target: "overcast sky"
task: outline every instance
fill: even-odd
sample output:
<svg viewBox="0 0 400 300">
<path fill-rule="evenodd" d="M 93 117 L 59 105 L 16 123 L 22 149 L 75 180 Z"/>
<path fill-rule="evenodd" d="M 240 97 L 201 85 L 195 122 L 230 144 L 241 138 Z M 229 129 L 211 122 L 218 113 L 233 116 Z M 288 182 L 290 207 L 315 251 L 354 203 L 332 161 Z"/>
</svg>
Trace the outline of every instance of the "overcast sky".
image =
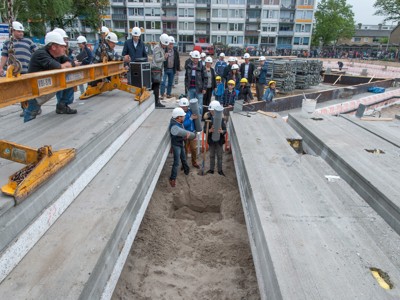
<svg viewBox="0 0 400 300">
<path fill-rule="evenodd" d="M 374 0 L 347 0 L 347 3 L 353 6 L 353 11 L 355 16 L 355 20 L 356 24 L 361 23 L 363 24 L 374 25 L 381 23 L 382 23 L 385 17 L 383 16 L 374 16 L 375 10 L 373 6 L 376 1 Z M 391 22 L 390 22 L 386 24 L 391 24 Z"/>
</svg>

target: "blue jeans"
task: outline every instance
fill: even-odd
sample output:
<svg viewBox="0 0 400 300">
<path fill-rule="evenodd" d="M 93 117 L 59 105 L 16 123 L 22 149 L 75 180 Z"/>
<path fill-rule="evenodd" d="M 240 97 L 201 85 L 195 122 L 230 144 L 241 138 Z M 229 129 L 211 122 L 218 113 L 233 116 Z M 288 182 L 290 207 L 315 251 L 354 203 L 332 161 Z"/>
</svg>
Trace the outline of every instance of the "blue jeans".
<svg viewBox="0 0 400 300">
<path fill-rule="evenodd" d="M 160 90 L 161 95 L 164 95 L 165 91 L 165 87 L 167 78 L 168 78 L 167 93 L 167 95 L 171 95 L 172 87 L 174 79 L 175 72 L 174 69 L 164 69 L 164 72 L 162 81 L 161 85 Z"/>
<path fill-rule="evenodd" d="M 199 115 L 202 116 L 203 114 L 203 95 L 202 93 L 198 93 L 196 92 L 196 88 L 189 88 L 188 91 L 188 99 L 194 99 L 194 98 L 198 99 Z"/>
<path fill-rule="evenodd" d="M 25 110 L 24 108 L 24 123 L 29 121 L 35 119 L 38 112 L 40 108 L 40 106 L 35 98 L 31 100 L 28 100 L 28 106 Z"/>
<path fill-rule="evenodd" d="M 66 105 L 72 104 L 74 100 L 74 88 L 67 88 L 67 89 L 56 92 L 57 104 L 62 103 Z"/>
<path fill-rule="evenodd" d="M 174 156 L 174 160 L 171 172 L 170 180 L 175 180 L 177 176 L 179 164 L 179 160 L 181 160 L 185 173 L 188 173 L 189 171 L 189 167 L 187 162 L 185 153 L 183 145 L 182 146 L 178 146 L 172 145 L 172 148 Z"/>
</svg>

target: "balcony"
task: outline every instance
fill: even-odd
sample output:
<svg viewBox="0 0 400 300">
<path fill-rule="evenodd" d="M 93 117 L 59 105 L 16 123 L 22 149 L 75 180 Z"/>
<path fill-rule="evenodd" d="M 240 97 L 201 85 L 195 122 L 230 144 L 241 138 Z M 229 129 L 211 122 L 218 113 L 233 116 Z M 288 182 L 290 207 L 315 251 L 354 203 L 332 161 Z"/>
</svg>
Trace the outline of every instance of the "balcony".
<svg viewBox="0 0 400 300">
<path fill-rule="evenodd" d="M 161 16 L 161 20 L 164 21 L 177 21 L 177 16 Z"/>
<path fill-rule="evenodd" d="M 112 14 L 112 20 L 127 20 L 127 18 L 126 14 Z"/>
<path fill-rule="evenodd" d="M 279 22 L 284 23 L 294 23 L 294 19 L 288 18 L 281 18 L 280 20 L 279 18 Z"/>
<path fill-rule="evenodd" d="M 278 35 L 282 37 L 292 37 L 294 35 L 294 31 L 279 31 Z"/>
<path fill-rule="evenodd" d="M 202 29 L 204 30 L 200 30 L 196 29 L 195 33 L 197 34 L 195 35 L 208 35 L 208 33 L 209 31 Z"/>
<path fill-rule="evenodd" d="M 281 10 L 293 10 L 295 9 L 295 5 L 293 4 L 289 5 L 286 6 L 282 5 L 280 7 Z"/>
<path fill-rule="evenodd" d="M 176 2 L 162 2 L 162 7 L 165 8 L 175 8 L 176 10 L 177 4 Z"/>
<path fill-rule="evenodd" d="M 201 23 L 208 23 L 210 22 L 210 18 L 204 17 L 198 17 L 194 20 L 196 20 L 196 22 Z"/>
<path fill-rule="evenodd" d="M 247 36 L 251 36 L 255 37 L 253 36 L 258 36 L 260 32 L 257 30 L 245 30 L 245 35 Z"/>
<path fill-rule="evenodd" d="M 246 23 L 260 23 L 261 19 L 259 18 L 251 18 L 247 17 L 246 19 Z"/>
<path fill-rule="evenodd" d="M 199 8 L 210 8 L 210 0 L 201 0 L 194 2 L 196 3 L 196 7 Z"/>
<path fill-rule="evenodd" d="M 164 31 L 169 35 L 176 35 L 177 33 L 177 29 L 175 28 L 163 28 Z"/>
</svg>

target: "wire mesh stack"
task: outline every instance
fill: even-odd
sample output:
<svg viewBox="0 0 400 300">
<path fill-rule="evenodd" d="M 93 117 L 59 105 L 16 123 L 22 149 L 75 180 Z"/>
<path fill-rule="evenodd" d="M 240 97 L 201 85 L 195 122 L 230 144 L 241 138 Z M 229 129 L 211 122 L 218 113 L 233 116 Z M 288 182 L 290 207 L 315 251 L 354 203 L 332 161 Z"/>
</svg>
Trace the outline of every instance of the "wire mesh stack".
<svg viewBox="0 0 400 300">
<path fill-rule="evenodd" d="M 311 60 L 310 63 L 310 76 L 311 74 L 310 83 L 311 86 L 315 86 L 319 84 L 322 81 L 321 72 L 323 68 L 323 62 L 318 60 Z"/>
<path fill-rule="evenodd" d="M 273 66 L 273 80 L 276 81 L 278 90 L 284 93 L 292 91 L 295 89 L 295 81 L 296 65 L 292 62 L 288 60 L 271 60 L 269 65 Z"/>
<path fill-rule="evenodd" d="M 306 89 L 310 87 L 311 79 L 311 77 L 309 73 L 310 71 L 310 65 L 308 60 L 295 60 L 296 68 L 296 72 L 295 87 L 298 89 Z"/>
</svg>

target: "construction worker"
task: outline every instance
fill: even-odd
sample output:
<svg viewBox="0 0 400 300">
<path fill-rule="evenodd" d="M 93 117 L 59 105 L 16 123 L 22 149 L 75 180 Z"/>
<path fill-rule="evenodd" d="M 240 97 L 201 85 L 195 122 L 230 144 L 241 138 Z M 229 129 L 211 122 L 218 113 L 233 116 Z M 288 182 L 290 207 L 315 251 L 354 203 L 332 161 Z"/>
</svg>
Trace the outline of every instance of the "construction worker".
<svg viewBox="0 0 400 300">
<path fill-rule="evenodd" d="M 195 114 L 193 114 L 189 107 L 189 100 L 186 98 L 181 98 L 179 101 L 179 105 L 184 111 L 186 113 L 185 118 L 183 122 L 184 129 L 195 133 L 195 128 L 194 121 L 199 117 Z M 191 156 L 192 166 L 195 168 L 200 168 L 200 167 L 197 162 L 197 150 L 196 146 L 197 141 L 195 139 L 191 140 L 186 139 L 184 140 L 185 144 L 186 155 L 188 158 L 188 153 L 190 150 Z"/>
<path fill-rule="evenodd" d="M 203 96 L 206 92 L 207 84 L 208 81 L 205 75 L 205 69 L 199 61 L 200 57 L 200 53 L 196 50 L 193 50 L 191 57 L 192 59 L 188 63 L 186 67 L 185 78 L 185 89 L 187 93 L 189 99 L 194 99 L 194 98 L 198 99 L 199 112 L 201 116 L 203 112 Z"/>
<path fill-rule="evenodd" d="M 212 56 L 207 56 L 205 60 L 206 63 L 205 68 L 205 76 L 207 77 L 207 81 L 206 92 L 203 97 L 203 103 L 204 107 L 208 107 L 211 101 L 212 95 L 216 90 L 216 82 L 215 77 L 216 77 L 214 68 L 212 66 L 213 61 L 211 57 Z"/>
<path fill-rule="evenodd" d="M 174 135 L 171 133 L 171 129 L 173 126 L 177 126 L 183 129 L 183 124 L 186 113 L 184 111 L 181 107 L 175 107 L 172 112 L 172 117 L 170 121 L 169 128 L 171 140 L 171 146 L 173 151 L 174 159 L 173 165 L 171 170 L 171 174 L 169 180 L 171 187 L 175 187 L 179 164 L 179 159 L 182 163 L 185 175 L 188 175 L 190 170 L 187 162 L 185 153 L 184 148 L 184 140 L 188 138 L 188 136 L 185 138 L 179 135 Z"/>
<path fill-rule="evenodd" d="M 228 83 L 231 79 L 232 80 L 235 82 L 235 89 L 238 89 L 240 85 L 241 76 L 239 72 L 239 67 L 237 64 L 233 64 L 231 67 L 231 69 L 227 76 Z"/>
<path fill-rule="evenodd" d="M 259 65 L 256 69 L 259 75 L 256 78 L 256 93 L 258 101 L 261 101 L 264 94 L 264 91 L 265 85 L 267 81 L 266 77 L 267 77 L 268 66 L 268 62 L 266 62 L 266 60 L 265 56 L 261 56 L 259 59 Z"/>
<path fill-rule="evenodd" d="M 206 61 L 206 55 L 207 57 L 206 53 L 202 52 L 201 51 L 200 57 L 200 61 L 204 68 L 206 63 L 205 59 Z"/>
<path fill-rule="evenodd" d="M 222 77 L 225 83 L 228 81 L 228 75 L 231 71 L 231 69 L 232 65 L 236 64 L 236 58 L 234 57 L 229 57 L 228 59 L 228 63 L 224 69 Z"/>
<path fill-rule="evenodd" d="M 92 52 L 96 53 L 98 48 L 102 43 L 105 39 L 105 38 L 110 32 L 110 31 L 106 26 L 102 26 L 100 29 L 99 34 L 99 40 L 97 40 L 95 44 L 94 51 Z"/>
<path fill-rule="evenodd" d="M 240 73 L 242 77 L 242 78 L 246 78 L 249 84 L 253 83 L 253 79 L 254 79 L 253 73 L 255 69 L 255 65 L 251 62 L 250 61 L 250 57 L 249 53 L 245 53 L 243 57 L 245 61 L 240 66 Z"/>
<path fill-rule="evenodd" d="M 234 104 L 237 99 L 237 94 L 235 89 L 236 83 L 234 80 L 230 80 L 227 82 L 227 86 L 229 87 L 226 88 L 222 97 L 221 103 L 223 107 L 233 107 Z"/>
<path fill-rule="evenodd" d="M 33 54 L 38 48 L 34 42 L 30 39 L 24 37 L 24 27 L 20 22 L 14 21 L 12 24 L 12 28 L 13 46 L 15 57 L 21 64 L 21 68 L 20 73 L 25 75 L 28 71 L 28 68 L 30 60 Z M 5 71 L 4 69 L 7 65 L 10 41 L 8 40 L 4 42 L 1 54 L 0 65 L 0 77 L 5 75 Z M 20 115 L 22 118 L 24 114 L 22 110 Z M 41 110 L 37 113 L 40 114 Z"/>
<path fill-rule="evenodd" d="M 68 105 L 72 104 L 74 100 L 74 88 L 72 87 L 57 92 L 56 95 L 57 100 L 56 113 L 59 114 L 76 114 L 77 110 L 69 107 Z M 73 67 L 81 65 L 81 62 L 77 61 L 72 58 L 72 51 L 68 47 L 68 43 L 69 37 L 63 29 L 59 28 L 56 28 L 52 31 L 58 33 L 62 36 L 64 41 L 66 45 L 66 52 L 64 57 L 56 58 L 61 61 L 70 61 L 72 66 Z"/>
<path fill-rule="evenodd" d="M 263 100 L 267 102 L 272 102 L 274 97 L 278 91 L 276 88 L 276 81 L 271 80 L 268 84 L 268 87 L 263 96 L 262 99 Z"/>
<path fill-rule="evenodd" d="M 169 54 L 164 51 L 170 43 L 170 37 L 166 34 L 162 34 L 159 39 L 159 43 L 156 44 L 153 49 L 153 59 L 151 63 L 152 75 L 152 89 L 154 93 L 155 103 L 156 108 L 165 108 L 165 105 L 161 104 L 159 95 L 160 89 L 161 77 L 164 63 L 168 58 Z M 160 75 L 155 76 L 156 73 Z"/>
<path fill-rule="evenodd" d="M 146 61 L 148 60 L 148 57 L 146 49 L 144 44 L 141 40 L 140 38 L 141 34 L 141 31 L 139 27 L 134 27 L 131 32 L 133 38 L 126 41 L 125 41 L 122 52 L 123 59 L 125 63 L 134 62 L 136 58 L 137 59 L 142 59 Z"/>
<path fill-rule="evenodd" d="M 164 67 L 163 77 L 160 89 L 160 99 L 163 99 L 166 85 L 166 81 L 168 80 L 167 91 L 166 98 L 171 98 L 172 87 L 175 75 L 180 69 L 180 60 L 178 50 L 174 49 L 175 41 L 174 37 L 169 36 L 170 39 L 169 44 L 165 52 L 168 53 L 168 57 L 164 62 L 163 69 Z"/>
<path fill-rule="evenodd" d="M 225 142 L 226 126 L 224 118 L 222 120 L 221 126 L 219 129 L 220 137 L 218 141 L 214 141 L 212 138 L 212 134 L 214 131 L 214 123 L 215 109 L 221 106 L 218 101 L 214 100 L 210 104 L 208 108 L 208 112 L 204 116 L 204 120 L 206 120 L 204 127 L 204 132 L 208 131 L 207 130 L 207 126 L 209 126 L 207 141 L 209 146 L 210 160 L 210 169 L 206 172 L 209 174 L 214 174 L 215 162 L 215 156 L 217 156 L 217 164 L 218 174 L 225 176 L 225 175 L 222 169 L 222 159 L 223 151 L 222 146 Z M 207 125 L 207 121 L 211 122 Z"/>
<path fill-rule="evenodd" d="M 224 74 L 224 70 L 227 65 L 227 64 L 224 59 L 225 59 L 225 55 L 222 51 L 219 55 L 219 58 L 215 65 L 214 70 L 215 68 L 215 73 L 222 78 Z"/>
<path fill-rule="evenodd" d="M 58 69 L 71 68 L 72 66 L 71 62 L 67 60 L 65 54 L 66 48 L 66 44 L 62 36 L 57 32 L 52 31 L 46 34 L 45 39 L 45 44 L 44 48 L 39 49 L 33 53 L 32 57 L 29 64 L 28 73 L 30 73 Z M 27 108 L 24 111 L 24 122 L 27 122 L 33 119 L 35 119 L 40 109 L 40 106 L 52 98 L 56 94 L 55 93 L 43 96 L 36 99 L 29 100 Z M 69 109 L 68 105 L 66 105 Z"/>
<path fill-rule="evenodd" d="M 81 65 L 87 65 L 92 63 L 94 58 L 92 51 L 88 48 L 87 43 L 87 39 L 83 36 L 78 36 L 77 41 L 79 49 L 80 47 L 80 52 L 76 57 L 79 62 L 81 62 Z M 85 84 L 80 84 L 79 87 L 81 95 L 84 94 L 85 88 Z"/>
</svg>

